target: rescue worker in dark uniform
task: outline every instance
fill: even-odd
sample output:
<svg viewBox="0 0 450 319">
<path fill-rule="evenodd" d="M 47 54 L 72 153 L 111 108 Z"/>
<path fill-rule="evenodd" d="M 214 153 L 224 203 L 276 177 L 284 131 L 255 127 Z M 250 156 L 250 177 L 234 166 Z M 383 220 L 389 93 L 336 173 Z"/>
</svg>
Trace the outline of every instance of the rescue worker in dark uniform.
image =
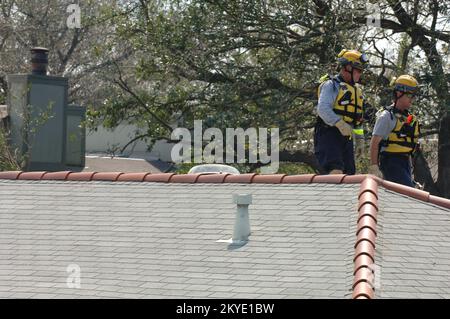
<svg viewBox="0 0 450 319">
<path fill-rule="evenodd" d="M 314 147 L 316 157 L 323 171 L 329 174 L 346 174 L 351 175 L 355 174 L 355 167 L 354 150 L 352 137 L 354 128 L 359 126 L 363 120 L 363 110 L 364 98 L 359 83 L 362 72 L 368 65 L 368 59 L 366 55 L 356 50 L 343 50 L 338 54 L 339 74 L 324 82 L 319 87 L 318 92 L 319 98 L 317 108 L 317 112 L 318 116 L 314 136 Z"/>
<path fill-rule="evenodd" d="M 418 142 L 420 131 L 419 122 L 415 116 L 409 111 L 413 100 L 418 91 L 418 83 L 416 79 L 409 75 L 402 75 L 395 80 L 393 93 L 394 103 L 389 106 L 384 108 L 377 113 L 377 118 L 373 132 L 370 147 L 370 153 L 371 165 L 368 173 L 381 177 L 383 176 L 386 180 L 412 187 L 416 186 L 412 177 L 412 160 L 411 156 L 418 146 Z"/>
</svg>

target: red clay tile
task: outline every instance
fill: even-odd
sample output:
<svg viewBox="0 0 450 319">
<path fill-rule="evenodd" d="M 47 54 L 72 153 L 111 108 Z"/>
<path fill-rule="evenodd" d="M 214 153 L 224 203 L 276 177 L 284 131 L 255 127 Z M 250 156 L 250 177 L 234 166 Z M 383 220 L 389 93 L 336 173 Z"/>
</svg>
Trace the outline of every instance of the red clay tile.
<svg viewBox="0 0 450 319">
<path fill-rule="evenodd" d="M 356 288 L 354 287 L 361 282 L 365 282 L 369 283 L 369 285 L 373 287 L 374 285 L 373 281 L 374 279 L 374 275 L 371 269 L 364 267 L 358 270 L 354 276 L 353 284 L 352 288 Z"/>
<path fill-rule="evenodd" d="M 3 179 L 14 180 L 18 179 L 19 175 L 22 174 L 22 171 L 2 171 L 4 172 L 0 172 L 0 179 Z"/>
<path fill-rule="evenodd" d="M 355 275 L 356 271 L 362 267 L 368 267 L 373 264 L 373 260 L 367 255 L 363 254 L 357 257 L 354 262 L 354 273 Z"/>
<path fill-rule="evenodd" d="M 227 173 L 225 174 L 204 174 L 198 177 L 197 183 L 223 183 L 228 174 L 229 175 L 231 175 Z"/>
<path fill-rule="evenodd" d="M 366 191 L 362 193 L 361 193 L 359 197 L 359 203 L 358 210 L 364 205 L 368 203 L 374 206 L 377 210 L 378 212 L 378 201 L 376 196 L 370 191 Z"/>
<path fill-rule="evenodd" d="M 36 172 L 32 171 L 34 172 L 24 172 L 21 174 L 20 175 L 18 179 L 21 180 L 41 180 L 42 176 L 47 173 L 46 171 Z"/>
<path fill-rule="evenodd" d="M 97 181 L 115 181 L 117 180 L 119 176 L 123 174 L 122 172 L 100 172 L 94 174 L 92 180 Z"/>
<path fill-rule="evenodd" d="M 289 175 L 284 177 L 282 181 L 283 184 L 287 184 L 291 183 L 294 184 L 298 184 L 311 183 L 313 179 L 316 175 L 314 174 L 305 174 L 303 175 Z"/>
<path fill-rule="evenodd" d="M 252 183 L 253 178 L 258 174 L 251 173 L 249 174 L 231 175 L 229 175 L 225 178 L 224 183 Z"/>
<path fill-rule="evenodd" d="M 342 181 L 343 184 L 360 184 L 368 177 L 365 175 L 345 175 L 344 179 Z"/>
<path fill-rule="evenodd" d="M 72 172 L 74 173 L 70 173 L 67 177 L 67 180 L 72 181 L 91 181 L 93 176 L 96 172 Z"/>
<path fill-rule="evenodd" d="M 369 174 L 365 176 L 368 178 L 370 178 L 374 180 L 379 184 L 377 185 L 381 185 L 383 180 L 383 178 L 378 177 L 374 175 Z"/>
<path fill-rule="evenodd" d="M 340 184 L 346 175 L 342 174 L 334 174 L 332 175 L 317 175 L 312 179 L 312 183 L 325 183 L 336 184 Z"/>
<path fill-rule="evenodd" d="M 262 175 L 257 175 L 253 178 L 252 183 L 260 183 L 273 184 L 277 184 L 281 183 L 286 174 L 278 174 L 268 175 L 264 175 L 260 174 Z"/>
<path fill-rule="evenodd" d="M 424 191 L 420 190 L 414 188 L 399 184 L 388 181 L 382 181 L 382 186 L 389 190 L 391 190 L 399 193 L 405 195 L 421 200 L 427 202 L 429 201 L 429 193 Z"/>
<path fill-rule="evenodd" d="M 354 287 L 352 297 L 354 299 L 356 299 L 360 297 L 365 297 L 369 299 L 373 299 L 374 297 L 374 290 L 372 286 L 366 282 L 360 282 Z"/>
<path fill-rule="evenodd" d="M 354 260 L 355 261 L 357 257 L 361 255 L 365 255 L 369 256 L 372 260 L 374 263 L 375 249 L 368 241 L 362 241 L 358 243 L 355 249 L 355 253 Z"/>
<path fill-rule="evenodd" d="M 357 230 L 356 234 L 358 235 L 361 230 L 365 228 L 369 228 L 372 229 L 377 235 L 376 228 L 376 221 L 370 216 L 364 216 L 358 221 L 357 226 Z"/>
<path fill-rule="evenodd" d="M 370 203 L 364 203 L 360 208 L 358 212 L 358 221 L 364 216 L 368 216 L 372 217 L 376 222 L 377 220 L 377 210 L 374 205 L 373 205 Z"/>
<path fill-rule="evenodd" d="M 369 191 L 375 195 L 378 200 L 378 184 L 376 180 L 370 177 L 366 177 L 368 178 L 364 179 L 362 183 L 361 182 L 359 197 L 361 197 L 361 196 L 364 192 Z"/>
<path fill-rule="evenodd" d="M 145 176 L 144 181 L 149 182 L 169 182 L 174 175 L 175 177 L 175 174 L 173 173 L 160 173 L 156 174 L 149 174 Z"/>
<path fill-rule="evenodd" d="M 44 180 L 66 180 L 68 175 L 73 172 L 71 171 L 61 171 L 57 172 L 49 172 L 45 173 L 41 179 Z"/>
<path fill-rule="evenodd" d="M 120 175 L 117 179 L 117 181 L 132 182 L 143 182 L 145 177 L 152 173 L 146 172 L 148 173 L 142 172 L 144 173 L 124 173 Z"/>
<path fill-rule="evenodd" d="M 361 241 L 365 240 L 369 241 L 375 248 L 376 234 L 371 228 L 365 227 L 366 228 L 362 228 L 358 233 L 356 242 L 354 247 L 356 248 L 356 247 Z"/>
<path fill-rule="evenodd" d="M 429 197 L 429 202 L 433 204 L 448 208 L 450 209 L 450 200 L 448 199 L 443 198 L 431 195 Z"/>
<path fill-rule="evenodd" d="M 178 175 L 173 175 L 169 182 L 172 183 L 196 183 L 197 181 L 197 180 L 201 174 L 182 174 Z"/>
</svg>

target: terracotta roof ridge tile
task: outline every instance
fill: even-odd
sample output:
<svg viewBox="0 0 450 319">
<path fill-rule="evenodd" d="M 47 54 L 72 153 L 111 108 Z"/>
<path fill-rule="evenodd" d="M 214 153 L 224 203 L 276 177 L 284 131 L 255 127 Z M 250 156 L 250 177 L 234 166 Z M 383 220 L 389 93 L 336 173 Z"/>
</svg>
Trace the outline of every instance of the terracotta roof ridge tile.
<svg viewBox="0 0 450 319">
<path fill-rule="evenodd" d="M 23 172 L 19 175 L 17 179 L 22 180 L 41 180 L 43 176 L 48 172 L 44 171 L 31 171 L 29 172 Z"/>
<path fill-rule="evenodd" d="M 43 180 L 67 180 L 68 175 L 72 173 L 72 171 L 60 171 L 58 172 L 48 172 L 44 174 L 41 178 Z"/>
<path fill-rule="evenodd" d="M 156 173 L 154 174 L 148 174 L 145 176 L 143 181 L 148 182 L 163 182 L 167 183 L 171 181 L 171 178 L 176 174 L 172 173 Z"/>
<path fill-rule="evenodd" d="M 20 171 L 1 171 L 0 174 L 0 179 L 14 180 L 18 179 L 18 177 L 24 172 Z"/>
<path fill-rule="evenodd" d="M 143 182 L 147 175 L 152 174 L 148 172 L 143 172 L 141 173 L 122 173 L 119 177 L 118 175 L 117 181 L 138 182 Z"/>
<path fill-rule="evenodd" d="M 125 173 L 119 172 L 105 172 L 107 173 L 101 172 L 97 172 L 99 173 L 95 173 L 92 177 L 92 180 L 97 181 L 117 181 L 117 180 L 120 176 L 124 174 Z"/>
<path fill-rule="evenodd" d="M 343 180 L 346 175 L 344 174 L 335 174 L 331 175 L 315 175 L 312 180 L 312 183 L 324 183 L 337 184 L 341 184 Z"/>
<path fill-rule="evenodd" d="M 368 299 L 373 299 L 375 294 L 374 277 L 377 274 L 373 272 L 375 261 L 375 254 L 377 231 L 378 194 L 379 181 L 371 175 L 369 175 L 361 182 L 359 194 L 358 214 L 356 234 L 357 238 L 354 246 L 355 250 L 354 265 L 354 276 L 352 288 L 353 289 L 352 298 L 357 299 L 363 298 Z"/>
<path fill-rule="evenodd" d="M 429 198 L 430 194 L 428 192 L 417 189 L 400 184 L 384 180 L 380 184 L 386 189 L 411 197 L 427 202 L 429 202 Z"/>
<path fill-rule="evenodd" d="M 46 172 L 3 171 L 0 171 L 0 179 L 17 179 L 16 177 L 21 174 L 26 174 L 34 179 L 39 180 L 41 175 L 45 174 L 47 179 L 61 179 L 61 176 L 66 176 L 65 180 L 70 180 L 66 175 L 73 174 L 77 174 L 74 176 L 85 176 L 92 175 L 93 180 L 108 180 L 113 179 L 117 175 L 117 181 L 132 179 L 142 180 L 142 175 L 146 175 L 170 174 L 174 175 L 183 182 L 186 180 L 195 180 L 198 182 L 205 180 L 202 178 L 198 180 L 191 176 L 222 175 L 226 175 L 224 182 L 231 183 L 237 182 L 254 183 L 266 183 L 271 184 L 286 183 L 323 183 L 338 184 L 342 183 L 349 184 L 360 184 L 368 175 L 344 175 L 346 174 L 332 175 L 302 174 L 297 175 L 277 174 L 265 174 L 247 173 L 238 175 L 228 174 L 186 174 L 164 173 L 136 172 L 137 173 L 121 172 L 78 172 L 68 171 Z M 97 177 L 93 178 L 95 174 Z"/>
</svg>

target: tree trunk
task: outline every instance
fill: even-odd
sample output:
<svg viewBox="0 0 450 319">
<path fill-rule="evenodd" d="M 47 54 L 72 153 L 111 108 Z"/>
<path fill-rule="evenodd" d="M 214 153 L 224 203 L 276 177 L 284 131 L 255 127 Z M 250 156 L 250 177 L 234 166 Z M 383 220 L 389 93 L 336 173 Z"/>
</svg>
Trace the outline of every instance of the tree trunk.
<svg viewBox="0 0 450 319">
<path fill-rule="evenodd" d="M 440 192 L 435 183 L 431 173 L 430 169 L 426 160 L 424 157 L 422 152 L 419 149 L 414 155 L 413 159 L 414 167 L 414 179 L 421 184 L 424 185 L 424 190 L 429 192 L 431 195 L 441 196 Z"/>
<path fill-rule="evenodd" d="M 443 117 L 440 124 L 439 134 L 438 151 L 438 175 L 437 186 L 442 196 L 450 199 L 450 112 L 447 112 Z"/>
</svg>

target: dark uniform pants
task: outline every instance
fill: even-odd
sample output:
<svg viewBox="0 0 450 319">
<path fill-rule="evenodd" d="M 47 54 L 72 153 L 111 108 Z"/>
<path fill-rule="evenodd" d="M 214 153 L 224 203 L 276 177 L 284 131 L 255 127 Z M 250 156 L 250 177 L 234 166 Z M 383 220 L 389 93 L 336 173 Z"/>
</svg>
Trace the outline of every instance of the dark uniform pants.
<svg viewBox="0 0 450 319">
<path fill-rule="evenodd" d="M 344 174 L 354 175 L 356 170 L 355 167 L 353 140 L 343 136 L 337 128 L 333 126 L 329 126 L 319 123 L 315 125 L 314 143 L 315 155 L 323 171 L 327 173 L 335 169 L 342 170 Z"/>
<path fill-rule="evenodd" d="M 410 159 L 410 155 L 390 154 L 382 152 L 380 156 L 380 169 L 382 172 L 385 180 L 391 181 L 397 183 L 412 187 L 414 187 L 414 184 L 412 178 Z"/>
</svg>

